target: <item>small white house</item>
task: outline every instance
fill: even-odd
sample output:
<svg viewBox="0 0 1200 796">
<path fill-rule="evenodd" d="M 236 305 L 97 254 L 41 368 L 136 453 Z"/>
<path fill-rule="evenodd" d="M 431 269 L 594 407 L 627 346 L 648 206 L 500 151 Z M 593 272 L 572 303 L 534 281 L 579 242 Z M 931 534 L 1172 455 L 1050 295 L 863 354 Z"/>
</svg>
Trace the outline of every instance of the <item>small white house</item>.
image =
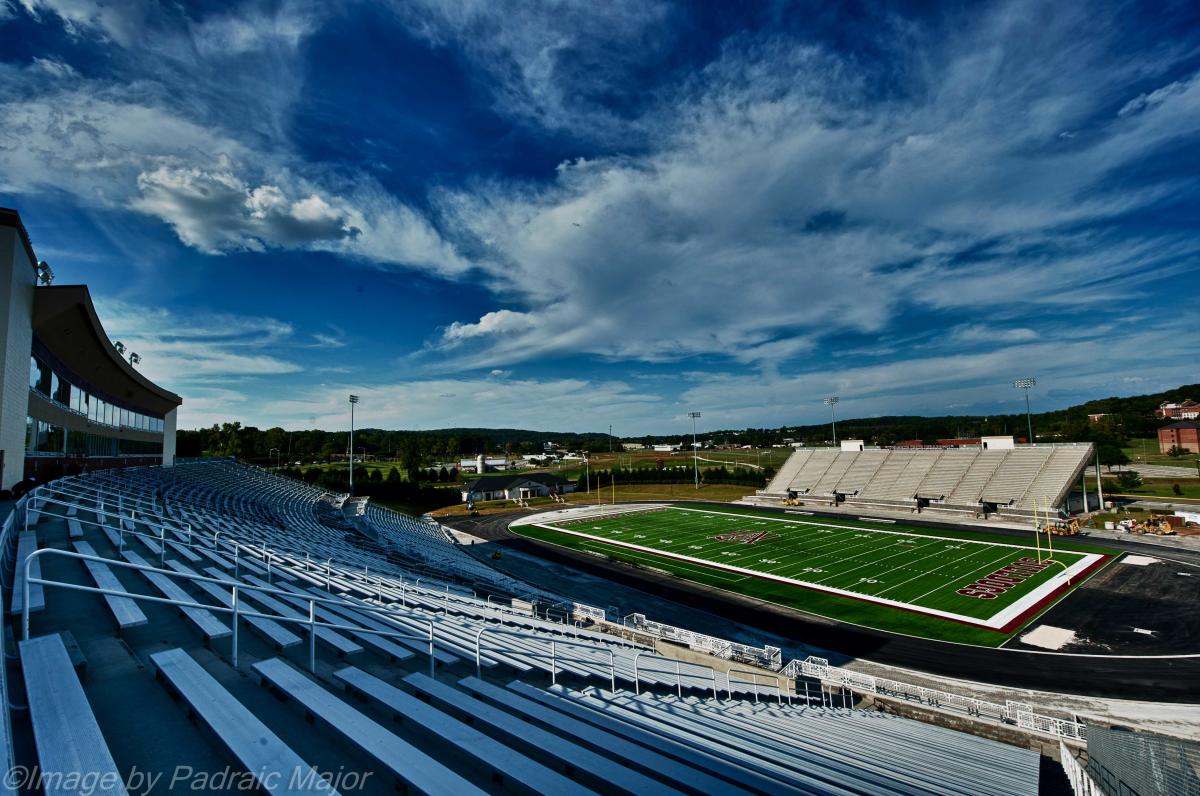
<svg viewBox="0 0 1200 796">
<path fill-rule="evenodd" d="M 575 491 L 575 483 L 550 473 L 529 473 L 506 475 L 489 475 L 478 478 L 462 487 L 461 496 L 463 501 L 515 500 L 549 496 L 553 492 L 561 494 Z"/>
</svg>

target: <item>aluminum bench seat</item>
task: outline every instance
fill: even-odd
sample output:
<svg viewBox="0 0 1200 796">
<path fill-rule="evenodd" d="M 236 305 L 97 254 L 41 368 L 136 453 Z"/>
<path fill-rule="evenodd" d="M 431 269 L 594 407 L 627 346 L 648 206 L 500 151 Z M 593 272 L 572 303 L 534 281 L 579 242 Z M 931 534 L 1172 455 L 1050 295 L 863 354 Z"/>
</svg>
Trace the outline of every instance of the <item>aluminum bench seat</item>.
<svg viewBox="0 0 1200 796">
<path fill-rule="evenodd" d="M 303 639 L 276 621 L 255 616 L 240 615 L 239 619 L 245 622 L 256 630 L 277 648 L 284 649 L 299 644 Z M 209 581 L 192 581 L 193 584 L 217 600 L 222 605 L 232 608 L 233 603 L 231 591 Z M 198 574 L 180 562 L 172 560 L 166 562 L 168 567 L 183 574 L 193 575 Z"/>
<path fill-rule="evenodd" d="M 136 532 L 134 537 L 155 555 L 160 556 L 164 553 L 162 544 L 158 538 L 140 532 Z"/>
<path fill-rule="evenodd" d="M 671 758 L 595 726 L 569 716 L 533 700 L 525 698 L 513 692 L 474 677 L 459 681 L 459 686 L 487 699 L 512 713 L 553 728 L 558 732 L 613 756 L 619 757 L 646 771 L 654 771 L 701 793 L 728 796 L 749 796 L 750 792 L 726 780 L 718 779 L 693 766 Z"/>
<path fill-rule="evenodd" d="M 790 788 L 792 792 L 848 795 L 855 792 L 814 777 L 799 773 L 786 767 L 751 754 L 740 746 L 733 746 L 723 743 L 715 743 L 702 734 L 698 734 L 683 722 L 657 715 L 648 715 L 624 709 L 612 701 L 552 686 L 552 691 L 599 711 L 603 711 L 650 732 L 664 736 L 706 753 L 724 758 L 742 769 L 774 780 L 776 790 L 781 792 Z"/>
<path fill-rule="evenodd" d="M 309 715 L 317 718 L 382 764 L 413 790 L 433 796 L 481 796 L 484 792 L 332 693 L 281 659 L 275 658 L 253 664 L 253 669 L 270 685 L 302 706 Z"/>
<path fill-rule="evenodd" d="M 46 796 L 73 796 L 79 792 L 79 782 L 72 782 L 71 773 L 85 774 L 93 779 L 96 786 L 91 792 L 102 796 L 118 796 L 126 793 L 123 774 L 116 766 L 61 638 L 57 633 L 21 642 L 19 647 L 29 712 Z"/>
<path fill-rule="evenodd" d="M 68 539 L 73 540 L 82 539 L 84 535 L 84 532 L 81 524 L 78 519 L 72 517 L 67 520 L 68 530 Z"/>
<path fill-rule="evenodd" d="M 202 634 L 208 641 L 227 637 L 232 634 L 231 628 L 226 625 L 209 610 L 185 605 L 177 606 L 183 614 Z M 162 573 L 140 570 L 141 574 L 155 586 L 166 598 L 183 602 L 197 602 L 179 584 Z M 152 566 L 133 550 L 125 549 L 122 556 L 130 563 L 142 566 Z"/>
<path fill-rule="evenodd" d="M 147 624 L 149 621 L 134 599 L 107 594 L 103 594 L 104 599 L 121 630 Z M 82 560 L 98 587 L 113 591 L 127 592 L 110 567 L 101 562 Z M 76 552 L 86 555 L 99 556 L 88 542 L 80 541 L 72 543 Z"/>
<path fill-rule="evenodd" d="M 942 783 L 932 782 L 930 777 L 924 775 L 914 756 L 910 765 L 890 766 L 885 763 L 887 758 L 872 735 L 864 734 L 857 743 L 848 747 L 828 740 L 815 742 L 786 737 L 762 731 L 756 723 L 722 716 L 706 710 L 702 713 L 678 699 L 654 697 L 655 709 L 668 713 L 683 726 L 690 726 L 696 734 L 707 737 L 714 742 L 750 750 L 762 757 L 796 771 L 809 773 L 832 782 L 854 782 L 858 792 L 886 796 L 898 792 L 939 796 L 948 792 Z"/>
<path fill-rule="evenodd" d="M 346 609 L 353 611 L 359 617 L 367 617 L 379 623 L 382 627 L 410 633 L 416 636 L 428 633 L 428 625 L 418 617 L 407 617 L 400 615 L 384 615 L 355 609 L 366 604 L 358 602 L 346 602 Z M 464 659 L 446 650 L 447 642 L 442 633 L 439 623 L 434 622 L 435 644 L 434 657 L 437 662 L 446 665 L 452 665 Z M 428 652 L 427 640 L 396 638 L 396 642 L 420 652 Z M 354 599 L 343 597 L 344 600 Z M 357 619 L 360 623 L 363 619 Z"/>
<path fill-rule="evenodd" d="M 108 541 L 115 550 L 119 550 L 123 547 L 122 536 L 117 530 L 106 524 L 102 524 L 101 529 Z"/>
<path fill-rule="evenodd" d="M 167 545 L 179 555 L 191 563 L 198 563 L 202 561 L 201 557 L 191 549 L 180 542 L 168 540 Z"/>
<path fill-rule="evenodd" d="M 359 642 L 383 654 L 395 662 L 407 660 L 415 656 L 415 652 L 394 642 L 392 639 L 373 633 L 354 630 L 345 631 Z M 317 619 L 334 624 L 368 626 L 355 617 L 342 613 L 334 606 L 328 603 L 319 602 L 314 605 Z M 305 593 L 297 591 L 296 596 L 279 598 L 304 612 L 308 612 L 309 602 Z M 283 585 L 285 589 L 295 591 L 294 587 L 290 588 Z M 384 630 L 390 629 L 380 626 Z"/>
<path fill-rule="evenodd" d="M 506 687 L 517 694 L 554 709 L 558 713 L 589 723 L 612 734 L 632 741 L 661 754 L 678 760 L 687 766 L 727 779 L 733 779 L 743 786 L 765 794 L 802 792 L 782 785 L 776 780 L 743 768 L 724 758 L 682 743 L 666 736 L 624 721 L 614 715 L 578 703 L 564 696 L 532 686 L 520 681 L 513 681 Z"/>
<path fill-rule="evenodd" d="M 18 540 L 13 591 L 11 601 L 10 614 L 15 615 L 23 613 L 25 602 L 25 585 L 26 559 L 39 548 L 35 531 L 25 531 L 20 534 Z M 30 582 L 29 587 L 29 612 L 45 610 L 45 598 L 42 584 Z M 34 558 L 29 565 L 29 575 L 34 578 L 41 578 L 40 559 Z"/>
<path fill-rule="evenodd" d="M 556 794 L 592 794 L 591 790 L 550 769 L 409 694 L 355 667 L 348 667 L 334 672 L 334 678 L 405 719 L 435 735 L 443 742 L 513 782 L 518 783 L 539 793 Z"/>
<path fill-rule="evenodd" d="M 464 692 L 419 673 L 415 673 L 404 678 L 404 682 L 438 702 L 471 717 L 476 725 L 486 725 L 505 739 L 535 752 L 555 759 L 579 772 L 595 778 L 600 786 L 635 794 L 668 794 L 680 792 L 666 783 L 651 778 L 575 743 L 543 729 L 484 702 Z"/>
<path fill-rule="evenodd" d="M 259 604 L 281 616 L 298 619 L 307 619 L 307 613 L 303 613 L 280 601 L 274 596 L 251 589 L 247 589 L 244 595 L 240 592 L 238 596 Z M 361 652 L 363 648 L 358 644 L 335 631 L 325 627 L 316 627 L 315 632 L 316 637 L 333 647 L 340 654 L 350 654 Z M 206 568 L 206 573 L 213 577 L 228 579 L 227 575 Z M 244 578 L 244 582 L 248 585 L 252 585 L 256 579 Z M 258 581 L 257 585 L 267 587 L 264 581 Z"/>
<path fill-rule="evenodd" d="M 262 789 L 274 796 L 307 793 L 336 794 L 334 790 L 297 754 L 183 650 L 177 648 L 156 653 L 150 656 L 159 678 L 170 684 L 188 705 L 191 712 L 211 730 L 225 747 L 255 779 Z"/>
</svg>

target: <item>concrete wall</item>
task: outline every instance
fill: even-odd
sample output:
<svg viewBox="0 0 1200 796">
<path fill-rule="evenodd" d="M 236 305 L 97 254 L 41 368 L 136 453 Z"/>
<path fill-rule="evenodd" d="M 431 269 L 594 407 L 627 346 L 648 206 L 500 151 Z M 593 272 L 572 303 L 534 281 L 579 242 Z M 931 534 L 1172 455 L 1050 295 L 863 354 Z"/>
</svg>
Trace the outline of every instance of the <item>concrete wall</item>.
<svg viewBox="0 0 1200 796">
<path fill-rule="evenodd" d="M 164 416 L 163 449 L 163 467 L 169 467 L 174 465 L 176 453 L 176 439 L 177 409 L 173 409 Z"/>
<path fill-rule="evenodd" d="M 0 476 L 0 488 L 9 489 L 23 478 L 27 410 L 28 406 L 30 358 L 32 343 L 32 314 L 36 279 L 35 264 L 30 262 L 17 230 L 10 227 L 0 227 L 0 351 L 3 357 L 0 367 L 0 449 L 3 453 L 3 472 Z"/>
</svg>

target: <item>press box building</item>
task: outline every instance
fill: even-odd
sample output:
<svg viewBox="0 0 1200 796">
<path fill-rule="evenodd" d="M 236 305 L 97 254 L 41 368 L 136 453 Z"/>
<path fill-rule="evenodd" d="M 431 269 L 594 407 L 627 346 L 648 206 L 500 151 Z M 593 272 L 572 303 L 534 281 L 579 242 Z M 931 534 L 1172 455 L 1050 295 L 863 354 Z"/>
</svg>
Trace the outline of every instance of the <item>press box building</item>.
<svg viewBox="0 0 1200 796">
<path fill-rule="evenodd" d="M 49 266 L 38 261 L 25 226 L 16 210 L 0 208 L 0 351 L 4 355 L 0 372 L 0 489 L 10 489 L 29 476 L 43 482 L 67 474 L 105 467 L 174 463 L 177 410 L 182 398 L 143 377 L 110 341 L 97 316 L 88 288 L 84 285 L 53 285 Z"/>
</svg>

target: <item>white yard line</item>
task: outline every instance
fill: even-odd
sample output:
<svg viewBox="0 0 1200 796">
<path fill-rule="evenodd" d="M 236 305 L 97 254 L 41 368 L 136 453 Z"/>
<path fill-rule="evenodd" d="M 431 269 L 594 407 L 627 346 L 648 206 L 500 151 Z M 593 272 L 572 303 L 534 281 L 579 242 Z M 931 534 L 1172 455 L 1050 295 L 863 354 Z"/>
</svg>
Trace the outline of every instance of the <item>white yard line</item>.
<svg viewBox="0 0 1200 796">
<path fill-rule="evenodd" d="M 714 577 L 720 580 L 728 582 L 737 582 L 747 579 L 744 577 L 732 577 L 725 573 L 721 572 L 712 572 L 710 567 L 692 567 L 684 564 L 676 563 L 672 565 L 686 571 L 691 571 L 709 577 Z M 642 556 L 635 553 L 624 551 L 622 555 L 641 561 L 646 561 L 657 566 L 661 566 L 661 563 L 648 556 Z M 593 545 L 597 552 L 607 553 L 603 548 Z M 590 546 L 585 543 L 582 546 L 587 550 Z"/>
<path fill-rule="evenodd" d="M 708 568 L 714 568 L 743 575 L 807 588 L 938 617 L 950 619 L 985 628 L 996 629 L 1002 628 L 1026 609 L 1036 604 L 1059 588 L 1064 578 L 1082 571 L 1101 557 L 1094 554 L 1084 554 L 1078 564 L 1061 577 L 1053 578 L 986 620 L 949 611 L 918 606 L 908 602 L 887 599 L 732 565 L 607 538 L 599 538 L 589 534 L 543 523 L 534 523 L 538 527 L 587 539 L 604 544 L 636 550 L 656 556 L 684 561 Z M 996 545 L 1000 547 L 1018 547 L 1013 545 Z"/>
<path fill-rule="evenodd" d="M 845 570 L 824 580 L 829 580 L 858 570 L 886 560 L 897 555 L 901 555 L 914 551 L 905 550 L 903 552 L 884 557 L 860 566 Z M 913 564 L 939 554 L 946 549 L 941 545 L 941 540 L 933 540 L 930 545 L 920 546 L 918 550 L 927 548 L 932 545 L 939 545 L 939 550 L 935 552 L 909 562 L 909 564 Z M 904 566 L 891 568 L 880 574 L 886 574 L 897 569 L 904 568 Z M 927 572 L 926 574 L 933 574 Z"/>
<path fill-rule="evenodd" d="M 981 572 L 985 575 L 990 574 L 995 566 L 1003 561 L 1009 560 L 1011 554 L 1007 553 L 998 559 L 975 569 L 963 576 L 942 584 L 927 592 L 915 598 L 913 602 L 920 600 L 929 595 L 942 589 L 973 576 L 977 573 Z M 967 584 L 973 582 L 973 580 L 967 580 Z"/>
<path fill-rule="evenodd" d="M 761 519 L 774 522 L 817 526 L 827 528 L 849 529 L 874 533 L 923 538 L 940 538 L 948 541 L 965 542 L 1023 549 L 1032 549 L 1026 545 L 987 541 L 988 542 L 975 542 L 959 537 L 950 537 L 900 531 L 896 530 L 871 528 L 841 524 L 831 525 L 819 522 L 762 516 Z M 729 516 L 737 516 L 727 512 L 723 512 L 678 506 L 671 506 L 672 510 Z M 986 533 L 988 529 L 981 529 L 981 532 Z M 740 515 L 744 516 L 756 516 L 754 515 Z"/>
<path fill-rule="evenodd" d="M 895 588 L 898 588 L 912 581 L 932 574 L 931 572 L 926 571 L 895 585 L 876 593 L 875 596 L 881 595 Z M 960 561 L 978 554 L 986 550 L 982 548 L 957 559 Z"/>
</svg>

